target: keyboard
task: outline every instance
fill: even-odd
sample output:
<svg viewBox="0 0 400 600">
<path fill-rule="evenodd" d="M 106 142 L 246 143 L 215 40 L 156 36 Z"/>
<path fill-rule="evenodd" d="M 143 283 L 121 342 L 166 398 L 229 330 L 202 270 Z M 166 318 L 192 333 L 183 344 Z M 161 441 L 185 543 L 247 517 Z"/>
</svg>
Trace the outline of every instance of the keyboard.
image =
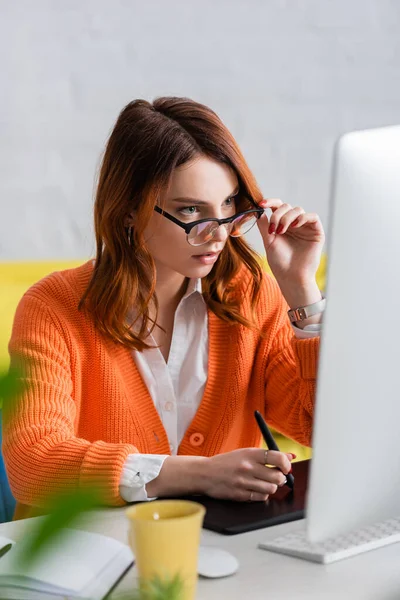
<svg viewBox="0 0 400 600">
<path fill-rule="evenodd" d="M 312 543 L 307 540 L 305 531 L 295 532 L 281 536 L 273 540 L 260 543 L 259 548 L 319 563 L 327 564 L 400 541 L 400 518 L 393 518 L 388 520 L 361 528 L 353 532 L 328 539 L 322 542 Z"/>
</svg>

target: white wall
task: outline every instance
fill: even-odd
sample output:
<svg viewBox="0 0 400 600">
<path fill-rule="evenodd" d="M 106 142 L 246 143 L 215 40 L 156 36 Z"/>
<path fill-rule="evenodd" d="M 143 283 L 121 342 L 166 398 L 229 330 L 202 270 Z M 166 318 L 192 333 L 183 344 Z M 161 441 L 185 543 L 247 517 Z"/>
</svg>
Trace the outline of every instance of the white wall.
<svg viewBox="0 0 400 600">
<path fill-rule="evenodd" d="M 0 51 L 2 70 L 0 100 L 0 259 L 85 258 L 93 253 L 92 228 L 92 197 L 95 170 L 107 136 L 122 106 L 137 96 L 152 100 L 157 95 L 185 95 L 210 105 L 233 131 L 266 195 L 276 196 L 320 214 L 326 226 L 333 144 L 340 132 L 400 122 L 400 3 L 396 0 L 125 0 L 0 0 Z"/>
</svg>

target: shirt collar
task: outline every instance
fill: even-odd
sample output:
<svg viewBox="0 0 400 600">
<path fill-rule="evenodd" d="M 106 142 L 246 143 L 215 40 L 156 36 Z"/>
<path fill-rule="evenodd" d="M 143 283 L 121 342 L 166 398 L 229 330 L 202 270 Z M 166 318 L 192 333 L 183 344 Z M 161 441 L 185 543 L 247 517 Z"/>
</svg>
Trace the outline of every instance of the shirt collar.
<svg viewBox="0 0 400 600">
<path fill-rule="evenodd" d="M 187 289 L 182 299 L 182 300 L 196 293 L 202 295 L 202 282 L 201 278 L 190 278 L 187 287 Z"/>
</svg>

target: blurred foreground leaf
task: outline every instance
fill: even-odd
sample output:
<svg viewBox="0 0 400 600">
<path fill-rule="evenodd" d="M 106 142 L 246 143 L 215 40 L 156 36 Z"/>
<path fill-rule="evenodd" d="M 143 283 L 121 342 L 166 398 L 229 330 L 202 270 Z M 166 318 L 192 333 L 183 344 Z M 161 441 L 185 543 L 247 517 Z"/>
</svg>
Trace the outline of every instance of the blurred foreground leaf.
<svg viewBox="0 0 400 600">
<path fill-rule="evenodd" d="M 5 401 L 14 399 L 17 394 L 21 388 L 21 383 L 19 379 L 19 375 L 17 371 L 11 368 L 9 371 L 0 374 L 0 404 Z"/>
<path fill-rule="evenodd" d="M 24 552 L 22 556 L 22 560 L 26 566 L 33 562 L 38 555 L 46 549 L 54 542 L 60 539 L 64 529 L 77 523 L 90 511 L 100 507 L 102 505 L 100 493 L 94 489 L 86 489 L 59 496 L 51 501 L 51 512 L 42 519 L 37 527 L 31 531 L 29 538 L 24 545 Z"/>
<path fill-rule="evenodd" d="M 182 600 L 184 586 L 180 575 L 176 574 L 174 577 L 162 579 L 161 577 L 157 576 L 150 580 L 142 580 L 140 584 L 140 589 L 133 590 L 132 592 L 127 592 L 120 595 L 116 595 L 116 600 Z"/>
<path fill-rule="evenodd" d="M 160 577 L 156 577 L 150 581 L 145 582 L 141 582 L 141 588 L 137 591 L 139 595 L 136 600 L 181 600 L 183 589 L 183 583 L 179 575 L 175 575 L 172 579 L 161 579 Z"/>
</svg>

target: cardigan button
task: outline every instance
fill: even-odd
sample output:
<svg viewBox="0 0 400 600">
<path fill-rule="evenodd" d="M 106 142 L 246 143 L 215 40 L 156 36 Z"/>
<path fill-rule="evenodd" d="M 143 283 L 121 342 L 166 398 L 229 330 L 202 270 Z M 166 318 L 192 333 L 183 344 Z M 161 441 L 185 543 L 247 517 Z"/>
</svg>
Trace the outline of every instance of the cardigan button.
<svg viewBox="0 0 400 600">
<path fill-rule="evenodd" d="M 194 433 L 190 436 L 189 440 L 190 444 L 195 447 L 202 445 L 204 441 L 204 436 L 200 433 Z"/>
</svg>

